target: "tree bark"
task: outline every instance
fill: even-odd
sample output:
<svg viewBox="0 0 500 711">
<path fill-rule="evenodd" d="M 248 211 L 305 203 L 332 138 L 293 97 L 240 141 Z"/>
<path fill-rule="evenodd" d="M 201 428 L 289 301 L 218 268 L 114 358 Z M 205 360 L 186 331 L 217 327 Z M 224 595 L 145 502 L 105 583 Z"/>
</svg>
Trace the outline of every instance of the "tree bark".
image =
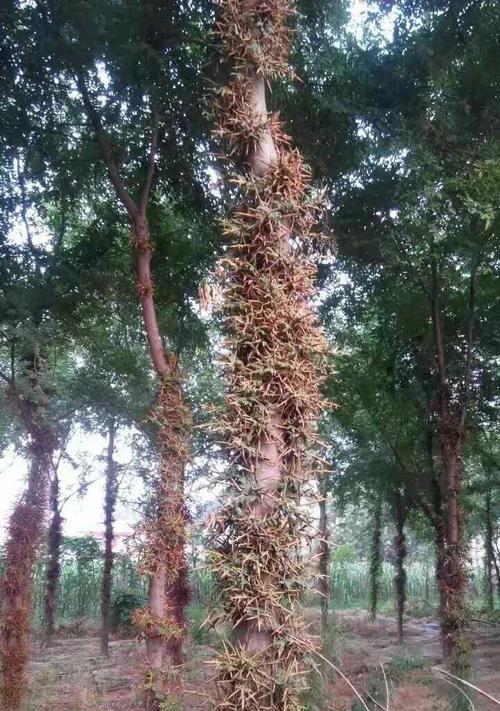
<svg viewBox="0 0 500 711">
<path fill-rule="evenodd" d="M 170 362 L 171 373 L 164 377 L 156 405 L 150 417 L 158 425 L 157 448 L 160 458 L 160 469 L 151 503 L 152 507 L 145 526 L 146 548 L 143 556 L 142 569 L 150 577 L 149 592 L 149 604 L 145 617 L 140 613 L 134 618 L 146 637 L 146 649 L 150 673 L 146 685 L 145 706 L 148 711 L 159 711 L 162 700 L 177 692 L 180 685 L 179 668 L 183 662 L 183 642 L 186 631 L 185 609 L 189 599 L 189 593 L 185 547 L 185 530 L 188 517 L 184 501 L 184 469 L 189 453 L 188 434 L 191 425 L 190 414 L 183 398 L 180 372 L 174 358 Z M 168 659 L 169 669 L 164 668 Z"/>
<path fill-rule="evenodd" d="M 160 387 L 159 406 L 155 406 L 152 418 L 159 424 L 158 448 L 160 459 L 160 474 L 155 495 L 158 499 L 153 506 L 157 516 L 156 522 L 148 522 L 149 527 L 155 531 L 154 538 L 150 543 L 151 550 L 156 551 L 156 561 L 152 561 L 150 554 L 147 573 L 150 577 L 149 596 L 149 617 L 142 622 L 147 641 L 146 652 L 153 682 L 148 681 L 145 696 L 145 705 L 148 711 L 157 711 L 165 689 L 161 689 L 164 663 L 168 656 L 174 669 L 182 662 L 182 646 L 186 627 L 184 610 L 188 600 L 186 565 L 184 555 L 186 512 L 184 504 L 183 475 L 188 456 L 186 444 L 190 423 L 182 393 L 180 372 L 176 357 L 165 350 L 157 319 L 151 263 L 153 251 L 147 214 L 147 207 L 155 173 L 159 133 L 158 114 L 152 110 L 152 130 L 147 171 L 139 203 L 134 200 L 125 185 L 114 155 L 111 142 L 101 122 L 100 116 L 93 103 L 82 74 L 75 70 L 77 84 L 109 177 L 119 200 L 127 212 L 132 226 L 132 243 L 135 250 L 137 287 L 152 364 L 158 377 Z M 166 407 L 161 411 L 162 404 L 169 401 L 168 389 L 179 410 L 175 412 Z M 172 421 L 170 430 L 163 429 L 168 417 Z M 173 462 L 172 453 L 177 451 L 178 461 Z M 173 630 L 170 635 L 160 631 L 165 628 Z M 164 542 L 160 550 L 156 544 L 159 540 Z"/>
<path fill-rule="evenodd" d="M 104 509 L 105 519 L 105 545 L 103 571 L 101 589 L 101 654 L 109 657 L 110 612 L 112 584 L 112 573 L 114 560 L 113 547 L 114 532 L 113 528 L 116 503 L 118 491 L 117 468 L 114 459 L 115 440 L 117 427 L 115 419 L 111 417 L 109 421 L 108 432 L 108 439 L 106 463 L 106 476 Z"/>
<path fill-rule="evenodd" d="M 330 547 L 329 543 L 330 533 L 328 524 L 327 503 L 327 494 L 323 492 L 319 501 L 319 533 L 320 537 L 319 544 L 319 585 L 321 613 L 321 625 L 323 637 L 329 633 L 328 626 L 328 621 L 330 609 L 331 597 L 330 560 Z"/>
<path fill-rule="evenodd" d="M 54 470 L 50 487 L 49 502 L 49 506 L 52 516 L 48 534 L 48 561 L 46 575 L 46 581 L 44 605 L 45 614 L 46 642 L 50 644 L 55 630 L 55 615 L 57 607 L 57 602 L 61 568 L 60 563 L 60 556 L 62 537 L 62 519 L 60 511 L 59 492 L 59 480 L 57 472 Z"/>
<path fill-rule="evenodd" d="M 445 532 L 446 538 L 446 547 L 444 560 L 442 564 L 443 608 L 442 626 L 443 656 L 456 672 L 463 674 L 468 673 L 469 662 L 467 660 L 465 636 L 465 629 L 467 618 L 466 594 L 467 576 L 465 568 L 465 553 L 461 527 L 461 513 L 458 498 L 458 492 L 460 488 L 459 459 L 459 435 L 455 432 L 443 432 L 441 436 L 441 451 L 444 462 L 447 487 Z"/>
<path fill-rule="evenodd" d="M 497 554 L 495 551 L 494 546 L 492 551 L 493 555 L 492 561 L 495 571 L 497 583 L 497 595 L 500 599 L 500 567 L 498 563 L 498 559 Z"/>
<path fill-rule="evenodd" d="M 41 384 L 43 374 L 43 363 L 36 347 L 27 374 L 31 395 L 19 395 L 16 385 L 12 382 L 9 395 L 16 407 L 29 435 L 28 449 L 30 464 L 26 491 L 15 507 L 9 521 L 5 551 L 5 568 L 1 583 L 2 614 L 0 629 L 2 644 L 2 682 L 0 691 L 3 711 L 20 711 L 27 686 L 26 669 L 29 652 L 30 621 L 33 589 L 33 574 L 41 539 L 46 511 L 49 480 L 53 470 L 53 454 L 57 443 L 51 429 L 46 423 L 46 409 L 50 403 Z"/>
<path fill-rule="evenodd" d="M 403 623 L 406 598 L 406 579 L 405 560 L 407 552 L 406 549 L 406 542 L 404 530 L 406 515 L 405 505 L 400 491 L 398 490 L 395 496 L 395 519 L 397 532 L 394 541 L 394 545 L 396 553 L 396 572 L 394 581 L 395 583 L 398 636 L 398 643 L 402 645 L 404 636 L 404 627 Z"/>
<path fill-rule="evenodd" d="M 380 501 L 376 505 L 373 520 L 372 541 L 370 567 L 370 617 L 373 623 L 376 619 L 379 595 L 380 578 L 382 561 L 381 560 L 381 537 L 382 515 L 382 509 Z"/>
<path fill-rule="evenodd" d="M 297 508 L 302 483 L 312 475 L 307 449 L 315 439 L 315 424 L 322 401 L 319 389 L 322 356 L 326 347 L 310 307 L 314 268 L 299 252 L 314 223 L 314 215 L 304 203 L 309 177 L 300 157 L 283 132 L 278 119 L 267 111 L 266 86 L 271 78 L 287 74 L 287 56 L 291 38 L 286 19 L 294 10 L 282 1 L 267 7 L 253 0 L 221 3 L 217 31 L 233 67 L 230 82 L 218 95 L 219 135 L 228 141 L 230 156 L 237 156 L 243 202 L 235 209 L 225 231 L 231 242 L 222 270 L 225 285 L 224 320 L 228 338 L 226 408 L 221 414 L 218 431 L 222 433 L 229 460 L 227 503 L 217 520 L 218 547 L 213 558 L 213 569 L 221 584 L 220 596 L 224 619 L 235 628 L 235 640 L 218 655 L 220 710 L 280 711 L 301 706 L 299 686 L 304 677 L 303 656 L 313 647 L 305 632 L 299 604 L 303 565 L 299 555 L 301 535 L 306 528 Z"/>
<path fill-rule="evenodd" d="M 465 635 L 467 616 L 467 607 L 465 598 L 467 579 L 465 564 L 466 555 L 462 532 L 459 493 L 461 489 L 461 455 L 466 415 L 469 398 L 469 386 L 471 370 L 475 284 L 477 263 L 472 268 L 469 304 L 469 315 L 466 331 L 467 348 L 464 370 L 464 384 L 462 401 L 459 414 L 454 410 L 447 376 L 445 346 L 441 312 L 441 275 L 433 254 L 431 263 L 432 277 L 431 311 L 434 339 L 437 379 L 435 406 L 438 419 L 439 444 L 442 464 L 444 469 L 445 501 L 445 520 L 444 524 L 445 546 L 444 558 L 441 562 L 441 621 L 443 656 L 458 675 L 467 675 L 469 671 L 469 647 Z"/>
<path fill-rule="evenodd" d="M 486 606 L 489 612 L 494 612 L 494 602 L 493 567 L 494 560 L 493 535 L 493 524 L 491 510 L 491 492 L 487 491 L 485 499 L 485 582 Z"/>
</svg>

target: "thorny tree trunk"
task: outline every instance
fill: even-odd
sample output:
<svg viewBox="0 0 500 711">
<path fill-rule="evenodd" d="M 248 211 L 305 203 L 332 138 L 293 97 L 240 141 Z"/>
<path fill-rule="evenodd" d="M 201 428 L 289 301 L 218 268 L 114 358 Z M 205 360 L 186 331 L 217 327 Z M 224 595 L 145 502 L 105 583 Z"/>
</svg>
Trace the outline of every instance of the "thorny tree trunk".
<svg viewBox="0 0 500 711">
<path fill-rule="evenodd" d="M 441 623 L 444 617 L 446 606 L 446 589 L 444 576 L 446 556 L 446 538 L 444 532 L 444 526 L 438 526 L 435 530 L 436 567 L 436 581 L 438 590 L 439 604 L 439 618 Z M 444 633 L 442 624 L 441 625 L 441 641 L 443 649 L 444 645 L 443 637 Z"/>
<path fill-rule="evenodd" d="M 101 654 L 109 657 L 110 610 L 112 583 L 112 572 L 114 559 L 113 550 L 113 543 L 114 533 L 113 529 L 114 515 L 118 490 L 117 475 L 117 468 L 114 459 L 114 454 L 116 431 L 116 422 L 112 417 L 109 422 L 106 467 L 105 502 L 104 506 L 105 540 L 104 560 L 101 590 Z"/>
<path fill-rule="evenodd" d="M 470 670 L 469 647 L 465 633 L 467 618 L 466 589 L 467 582 L 466 563 L 466 548 L 463 538 L 459 497 L 461 489 L 461 458 L 470 385 L 472 359 L 475 285 L 478 261 L 474 263 L 471 273 L 469 304 L 469 315 L 466 332 L 467 343 L 461 401 L 458 414 L 453 408 L 450 386 L 447 378 L 445 344 L 441 313 L 441 276 L 435 257 L 431 261 L 432 275 L 431 312 L 433 326 L 437 380 L 435 407 L 438 420 L 439 445 L 444 474 L 444 487 L 445 515 L 444 524 L 445 546 L 444 558 L 441 562 L 441 623 L 443 656 L 458 676 L 466 676 Z"/>
<path fill-rule="evenodd" d="M 493 546 L 493 527 L 491 507 L 491 492 L 487 491 L 485 499 L 485 583 L 486 601 L 487 609 L 492 613 L 494 609 L 494 589 L 492 572 L 493 564 L 495 558 Z"/>
<path fill-rule="evenodd" d="M 321 598 L 320 600 L 321 610 L 321 625 L 323 636 L 328 634 L 328 620 L 330 608 L 331 596 L 330 561 L 330 550 L 329 539 L 330 535 L 328 523 L 327 506 L 327 497 L 325 493 L 322 493 L 319 503 L 319 534 L 320 538 L 319 545 L 319 578 L 318 585 Z"/>
<path fill-rule="evenodd" d="M 135 251 L 137 287 L 142 310 L 144 326 L 149 345 L 152 364 L 158 377 L 160 393 L 152 418 L 159 425 L 158 448 L 160 459 L 160 472 L 152 507 L 157 520 L 147 522 L 147 528 L 155 534 L 147 547 L 156 552 L 156 560 L 152 560 L 150 554 L 145 572 L 150 576 L 149 607 L 146 615 L 135 617 L 145 636 L 149 669 L 147 674 L 145 705 L 148 711 L 157 711 L 169 690 L 165 682 L 164 665 L 168 658 L 175 669 L 182 661 L 182 647 L 186 628 L 184 612 L 188 596 L 184 545 L 185 541 L 186 510 L 184 504 L 183 475 L 188 456 L 187 442 L 190 424 L 182 392 L 182 378 L 176 356 L 165 351 L 157 319 L 151 263 L 153 250 L 147 213 L 149 198 L 155 174 L 159 133 L 158 113 L 152 109 L 152 129 L 147 171 L 139 201 L 135 201 L 127 189 L 116 161 L 111 141 L 103 126 L 87 87 L 84 76 L 73 66 L 80 92 L 110 179 L 118 198 L 128 214 L 132 228 L 132 243 Z M 177 409 L 171 409 L 172 402 Z"/>
<path fill-rule="evenodd" d="M 370 572 L 370 616 L 373 623 L 376 619 L 379 595 L 380 578 L 382 569 L 381 538 L 382 516 L 382 509 L 380 501 L 376 504 L 373 520 L 372 542 L 371 549 Z"/>
<path fill-rule="evenodd" d="M 397 491 L 395 497 L 395 511 L 396 535 L 394 541 L 394 545 L 396 553 L 396 572 L 394 581 L 395 585 L 397 614 L 398 636 L 398 643 L 403 644 L 404 630 L 403 624 L 406 596 L 406 579 L 405 560 L 407 552 L 406 549 L 406 543 L 404 530 L 406 515 L 405 505 L 400 491 Z"/>
<path fill-rule="evenodd" d="M 255 489 L 260 493 L 260 501 L 253 506 L 255 516 L 264 518 L 273 511 L 276 494 L 280 485 L 281 475 L 280 459 L 283 452 L 283 422 L 281 414 L 273 403 L 267 403 L 268 423 L 257 445 L 258 454 L 254 466 L 253 476 Z M 277 152 L 270 130 L 264 130 L 262 137 L 249 157 L 250 174 L 256 178 L 265 176 L 277 159 Z M 240 643 L 250 652 L 263 651 L 272 644 L 272 633 L 261 624 L 259 619 L 243 619 L 237 633 Z M 249 109 L 256 124 L 265 125 L 267 118 L 265 78 L 251 71 L 248 84 L 249 94 Z M 282 227 L 282 249 L 286 250 L 289 230 Z"/>
<path fill-rule="evenodd" d="M 220 597 L 224 618 L 236 628 L 235 644 L 220 652 L 217 661 L 221 711 L 299 708 L 299 691 L 304 681 L 303 656 L 310 648 L 299 607 L 303 566 L 297 554 L 305 525 L 296 506 L 302 483 L 311 476 L 311 465 L 306 452 L 314 438 L 314 427 L 322 402 L 318 388 L 325 345 L 309 306 L 314 268 L 300 255 L 291 240 L 292 233 L 298 245 L 307 239 L 314 223 L 313 213 L 305 204 L 309 176 L 299 156 L 283 133 L 278 118 L 267 113 L 265 88 L 271 78 L 289 73 L 286 61 L 291 40 L 287 20 L 292 11 L 285 0 L 274 0 L 264 5 L 253 0 L 223 0 L 217 32 L 233 65 L 231 80 L 218 97 L 219 125 L 217 133 L 229 142 L 231 154 L 241 159 L 243 201 L 227 222 L 226 234 L 232 241 L 225 267 L 225 321 L 231 354 L 226 361 L 227 375 L 226 408 L 220 424 L 232 463 L 229 478 L 228 504 L 218 520 L 219 546 L 213 558 L 213 569 L 221 584 Z"/>
<path fill-rule="evenodd" d="M 60 579 L 60 554 L 62 538 L 62 519 L 60 511 L 59 492 L 59 480 L 57 471 L 54 471 L 50 487 L 49 502 L 49 507 L 52 515 L 48 535 L 48 561 L 46 575 L 46 581 L 44 605 L 46 633 L 46 640 L 49 644 L 54 634 L 55 624 L 55 615 L 57 607 L 58 590 Z"/>
<path fill-rule="evenodd" d="M 5 551 L 5 568 L 1 583 L 2 615 L 1 622 L 2 660 L 2 675 L 1 694 L 3 711 L 20 711 L 27 684 L 25 676 L 29 650 L 30 621 L 33 587 L 33 574 L 43 529 L 50 476 L 53 470 L 53 455 L 56 444 L 52 431 L 44 422 L 44 412 L 48 402 L 40 382 L 43 366 L 39 354 L 35 351 L 28 375 L 34 399 L 22 398 L 18 395 L 15 384 L 11 386 L 11 396 L 29 433 L 29 450 L 30 465 L 26 491 L 15 507 L 9 521 Z"/>
<path fill-rule="evenodd" d="M 432 522 L 434 526 L 435 536 L 435 551 L 436 561 L 435 572 L 439 601 L 439 619 L 441 624 L 445 616 L 447 593 L 445 580 L 446 546 L 446 532 L 444 516 L 443 503 L 442 488 L 435 472 L 434 471 L 431 479 L 432 495 Z M 441 641 L 443 649 L 444 643 L 443 638 L 444 634 L 442 624 L 441 625 Z"/>
<path fill-rule="evenodd" d="M 445 526 L 446 546 L 442 570 L 443 609 L 442 626 L 443 656 L 459 674 L 467 674 L 469 666 L 465 632 L 467 618 L 466 593 L 467 577 L 465 565 L 465 552 L 461 527 L 461 512 L 458 499 L 458 493 L 460 489 L 459 454 L 460 450 L 458 433 L 444 433 L 441 436 L 442 443 L 441 448 L 442 456 L 445 463 L 445 472 L 447 489 Z"/>
<path fill-rule="evenodd" d="M 135 619 L 145 636 L 148 661 L 151 672 L 146 689 L 145 704 L 147 711 L 159 711 L 162 700 L 175 693 L 181 683 L 178 672 L 183 660 L 183 642 L 186 630 L 185 609 L 189 599 L 189 593 L 185 552 L 185 529 L 188 516 L 184 501 L 184 467 L 189 455 L 188 434 L 190 427 L 190 413 L 183 399 L 180 373 L 176 362 L 173 358 L 170 362 L 171 373 L 165 375 L 156 405 L 152 412 L 151 419 L 158 426 L 157 445 L 160 456 L 160 472 L 152 502 L 151 514 L 146 525 L 146 548 L 141 567 L 150 575 L 149 598 L 149 609 L 136 614 Z"/>
</svg>

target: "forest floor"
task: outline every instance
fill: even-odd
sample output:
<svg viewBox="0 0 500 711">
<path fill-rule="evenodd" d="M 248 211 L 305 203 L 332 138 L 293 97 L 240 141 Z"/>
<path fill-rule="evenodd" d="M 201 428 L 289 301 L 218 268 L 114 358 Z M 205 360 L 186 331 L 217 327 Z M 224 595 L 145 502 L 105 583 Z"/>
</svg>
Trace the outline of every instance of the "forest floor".
<svg viewBox="0 0 500 711">
<path fill-rule="evenodd" d="M 447 686 L 431 668 L 440 662 L 439 630 L 434 619 L 409 619 L 405 625 L 406 640 L 402 647 L 397 644 L 395 620 L 381 615 L 374 624 L 363 611 L 344 611 L 336 616 L 332 649 L 336 664 L 361 693 L 369 692 L 374 700 L 368 703 L 370 709 L 386 708 L 386 693 L 382 665 L 386 674 L 390 691 L 390 711 L 445 711 Z M 110 657 L 105 658 L 99 655 L 99 639 L 95 636 L 74 636 L 56 639 L 49 647 L 37 647 L 30 668 L 30 695 L 24 711 L 130 711 L 139 706 L 139 693 L 143 660 L 137 643 L 130 640 L 113 640 Z M 474 683 L 492 696 L 500 697 L 500 628 L 478 625 L 473 631 L 475 646 L 473 659 Z M 187 651 L 183 705 L 185 711 L 206 708 L 207 696 L 213 687 L 210 681 L 213 671 L 209 663 L 213 653 L 208 645 L 191 643 Z M 355 697 L 351 687 L 332 671 L 323 700 L 318 695 L 320 684 L 310 683 L 317 708 L 326 711 L 350 711 Z M 499 706 L 476 695 L 472 707 L 479 711 L 494 711 Z M 313 633 L 318 630 L 318 612 L 310 609 L 307 616 Z"/>
</svg>

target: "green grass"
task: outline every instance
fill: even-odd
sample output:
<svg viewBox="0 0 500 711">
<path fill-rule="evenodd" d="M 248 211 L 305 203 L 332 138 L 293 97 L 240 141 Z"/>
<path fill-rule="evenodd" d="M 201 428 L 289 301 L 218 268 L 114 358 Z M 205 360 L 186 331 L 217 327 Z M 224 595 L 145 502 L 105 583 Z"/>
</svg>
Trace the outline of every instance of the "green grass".
<svg viewBox="0 0 500 711">
<path fill-rule="evenodd" d="M 63 560 L 56 625 L 68 624 L 78 619 L 98 621 L 100 616 L 100 594 L 102 570 L 102 560 L 95 559 L 78 566 L 75 560 Z M 332 609 L 339 611 L 345 609 L 368 609 L 369 565 L 366 561 L 354 561 L 347 557 L 332 561 L 331 573 Z M 432 562 L 412 562 L 407 567 L 407 612 L 414 617 L 426 616 L 437 607 L 438 598 Z M 147 581 L 138 576 L 132 560 L 119 556 L 114 572 L 114 590 L 126 589 L 142 598 L 146 595 Z M 191 572 L 190 581 L 192 608 L 200 607 L 207 608 L 213 595 L 214 585 L 212 577 L 206 570 L 198 568 Z M 383 614 L 394 614 L 394 567 L 387 562 L 382 565 L 380 580 L 379 611 Z M 41 626 L 43 619 L 43 594 L 45 579 L 45 572 L 43 562 L 38 568 L 35 579 L 34 614 L 34 627 Z M 481 611 L 484 606 L 483 593 L 483 572 L 475 569 L 471 574 L 469 592 L 477 616 L 483 616 Z M 193 640 L 201 639 L 205 633 L 200 626 L 202 622 L 193 618 Z M 308 593 L 305 600 L 306 606 L 316 606 L 319 602 L 318 594 Z M 499 612 L 490 619 L 498 619 Z M 195 616 L 201 613 L 189 612 Z"/>
<path fill-rule="evenodd" d="M 334 609 L 366 608 L 368 604 L 369 578 L 369 563 L 357 561 L 337 561 L 332 564 L 331 569 L 332 604 Z M 408 602 L 417 601 L 428 608 L 429 604 L 434 605 L 437 601 L 437 593 L 432 566 L 421 563 L 413 563 L 407 569 L 407 588 Z M 394 567 L 389 563 L 383 563 L 380 579 L 379 610 L 393 611 L 394 603 Z"/>
<path fill-rule="evenodd" d="M 207 615 L 207 609 L 198 603 L 193 603 L 188 607 L 187 616 L 189 627 L 190 636 L 193 643 L 198 645 L 211 644 L 213 636 L 210 629 L 205 625 L 204 627 L 203 623 L 206 619 Z"/>
<path fill-rule="evenodd" d="M 417 655 L 413 655 L 408 653 L 402 655 L 394 656 L 391 660 L 386 669 L 386 673 L 397 680 L 415 671 L 422 670 L 425 666 L 425 662 L 423 658 Z"/>
</svg>

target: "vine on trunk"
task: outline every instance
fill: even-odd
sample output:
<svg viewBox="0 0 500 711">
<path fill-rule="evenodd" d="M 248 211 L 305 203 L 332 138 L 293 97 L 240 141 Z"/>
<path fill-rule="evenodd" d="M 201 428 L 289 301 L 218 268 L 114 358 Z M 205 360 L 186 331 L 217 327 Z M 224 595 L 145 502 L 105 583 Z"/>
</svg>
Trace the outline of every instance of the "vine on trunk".
<svg viewBox="0 0 500 711">
<path fill-rule="evenodd" d="M 304 657 L 315 645 L 306 633 L 299 606 L 307 572 L 299 551 L 309 523 L 299 502 L 316 468 L 316 422 L 324 406 L 319 389 L 326 370 L 326 344 L 310 305 L 314 292 L 315 267 L 304 255 L 304 247 L 312 241 L 321 201 L 311 195 L 309 170 L 283 130 L 277 115 L 268 114 L 265 104 L 265 84 L 270 79 L 294 75 L 286 62 L 292 34 L 287 22 L 295 11 L 285 0 L 223 0 L 216 30 L 234 69 L 229 84 L 218 92 L 216 106 L 220 118 L 216 133 L 229 147 L 229 154 L 243 166 L 243 174 L 233 177 L 243 201 L 224 225 L 224 233 L 231 243 L 220 269 L 225 295 L 223 310 L 226 332 L 224 370 L 226 387 L 225 406 L 217 426 L 230 460 L 225 506 L 214 523 L 216 542 L 210 561 L 220 586 L 213 621 L 228 621 L 235 630 L 235 640 L 226 643 L 216 662 L 220 711 L 294 711 L 304 708 L 300 698 L 306 684 Z"/>
<path fill-rule="evenodd" d="M 56 440 L 48 421 L 49 399 L 44 390 L 44 363 L 36 346 L 27 373 L 27 385 L 12 382 L 9 395 L 29 435 L 28 451 L 30 462 L 27 489 L 15 507 L 9 521 L 5 551 L 5 566 L 1 584 L 2 613 L 0 626 L 2 647 L 1 654 L 2 679 L 0 694 L 4 711 L 20 711 L 27 687 L 26 670 L 29 653 L 29 641 L 33 586 L 33 572 L 38 556 L 46 511 L 49 479 L 53 466 L 52 458 L 56 445 Z"/>
</svg>

